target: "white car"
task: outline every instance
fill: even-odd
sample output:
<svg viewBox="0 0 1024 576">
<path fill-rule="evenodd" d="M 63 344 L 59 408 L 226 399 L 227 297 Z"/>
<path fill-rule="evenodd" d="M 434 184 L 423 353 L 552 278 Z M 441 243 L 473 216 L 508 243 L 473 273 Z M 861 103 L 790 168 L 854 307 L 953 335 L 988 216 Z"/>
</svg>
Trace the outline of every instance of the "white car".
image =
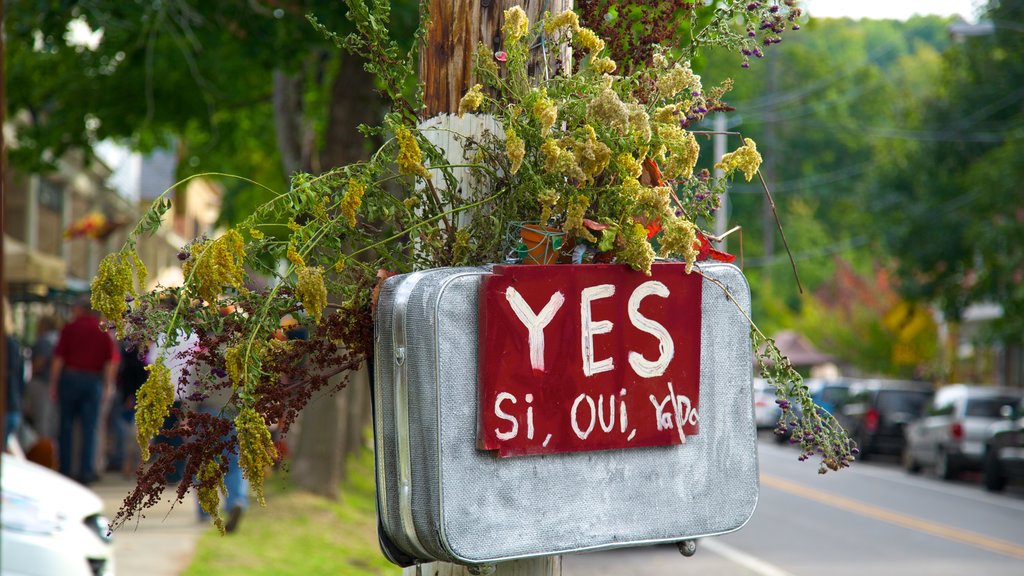
<svg viewBox="0 0 1024 576">
<path fill-rule="evenodd" d="M 753 395 L 754 400 L 755 422 L 758 430 L 771 429 L 777 426 L 782 412 L 780 407 L 776 402 L 777 396 L 773 388 L 763 378 L 754 378 L 753 385 L 754 390 Z"/>
<path fill-rule="evenodd" d="M 108 521 L 102 514 L 102 501 L 95 493 L 49 469 L 4 452 L 0 470 L 0 519 L 2 523 L 0 565 L 0 576 L 114 576 L 113 548 L 108 533 Z"/>
</svg>

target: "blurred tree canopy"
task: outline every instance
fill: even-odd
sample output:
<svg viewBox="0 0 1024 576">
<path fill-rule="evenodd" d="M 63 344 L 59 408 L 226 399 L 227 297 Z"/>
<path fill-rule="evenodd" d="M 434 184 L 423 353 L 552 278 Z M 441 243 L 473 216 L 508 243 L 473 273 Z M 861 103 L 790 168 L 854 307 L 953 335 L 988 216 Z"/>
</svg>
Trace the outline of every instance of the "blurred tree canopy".
<svg viewBox="0 0 1024 576">
<path fill-rule="evenodd" d="M 312 13 L 328 28 L 343 34 L 351 29 L 344 4 L 323 0 L 229 0 L 214 2 L 191 0 L 147 0 L 136 2 L 113 0 L 10 0 L 6 1 L 7 66 L 7 117 L 18 120 L 18 146 L 9 152 L 13 167 L 41 171 L 68 149 L 82 149 L 90 158 L 94 144 L 109 138 L 141 152 L 173 146 L 180 157 L 179 176 L 208 171 L 239 174 L 281 190 L 287 187 L 287 176 L 298 170 L 317 172 L 363 154 L 363 138 L 355 129 L 360 122 L 375 121 L 382 108 L 371 76 L 364 71 L 360 59 L 343 54 L 305 20 Z M 261 190 L 228 182 L 222 221 L 237 221 L 265 199 Z M 395 1 L 395 37 L 409 43 L 418 18 L 415 0 Z M 90 31 L 99 38 L 92 45 L 86 41 Z"/>
<path fill-rule="evenodd" d="M 1024 195 L 1021 190 L 1024 173 L 1024 64 L 1024 3 L 991 1 L 983 18 L 993 24 L 992 30 L 959 39 L 944 55 L 941 79 L 920 102 L 919 124 L 907 132 L 912 137 L 880 166 L 880 201 L 868 205 L 886 249 L 897 259 L 904 290 L 913 298 L 936 302 L 950 319 L 957 320 L 968 305 L 979 302 L 1001 303 L 1005 314 L 996 322 L 994 335 L 1010 343 L 1024 343 Z"/>
<path fill-rule="evenodd" d="M 879 272 L 893 262 L 874 208 L 892 193 L 879 176 L 918 144 L 906 135 L 922 123 L 922 104 L 942 77 L 944 51 L 949 47 L 948 18 L 916 17 L 907 21 L 826 19 L 810 21 L 799 33 L 791 34 L 760 61 L 753 62 L 757 72 L 739 69 L 740 59 L 733 54 L 713 53 L 699 72 L 713 83 L 730 76 L 736 83 L 728 102 L 740 111 L 728 117 L 729 129 L 755 139 L 766 152 L 762 172 L 773 195 L 797 265 L 806 294 L 800 295 L 773 220 L 764 210 L 764 192 L 759 183 L 734 182 L 729 191 L 730 225 L 743 223 L 742 248 L 736 235 L 729 239 L 729 252 L 741 253 L 754 295 L 755 316 L 768 332 L 797 326 L 819 346 L 866 372 L 909 376 L 926 369 L 938 350 L 926 347 L 910 361 L 908 354 L 894 360 L 894 349 L 900 346 L 900 330 L 882 322 L 888 311 L 901 303 L 889 286 L 873 286 Z M 867 306 L 858 301 L 851 309 L 839 309 L 825 292 L 839 272 L 885 294 L 882 305 Z M 933 325 L 930 333 L 918 338 L 936 337 Z M 710 143 L 703 143 L 704 154 L 710 151 Z"/>
<path fill-rule="evenodd" d="M 808 296 L 798 296 L 785 253 L 764 212 L 763 191 L 756 184 L 732 183 L 729 224 L 744 223 L 741 250 L 739 236 L 729 238 L 729 251 L 741 254 L 755 294 L 755 313 L 767 332 L 829 316 L 815 293 L 835 277 L 839 258 L 866 279 L 891 266 L 893 285 L 914 302 L 935 302 L 954 320 L 973 301 L 998 301 L 1005 309 L 998 335 L 1019 343 L 1024 336 L 1024 195 L 1017 190 L 1024 172 L 1024 58 L 1024 5 L 993 1 L 985 16 L 995 24 L 991 34 L 951 40 L 948 18 L 916 17 L 903 22 L 878 20 L 811 20 L 743 71 L 739 54 L 723 50 L 705 52 L 694 66 L 708 86 L 733 77 L 736 86 L 726 99 L 743 112 L 730 115 L 728 127 L 756 140 L 765 154 L 764 174 L 773 193 Z M 382 109 L 360 60 L 342 54 L 304 20 L 313 12 L 328 29 L 344 34 L 350 27 L 343 4 L 321 0 L 144 0 L 136 3 L 113 0 L 7 0 L 6 5 L 8 117 L 19 119 L 19 146 L 9 152 L 14 167 L 37 170 L 66 150 L 113 139 L 141 151 L 174 145 L 182 160 L 180 176 L 205 171 L 237 173 L 280 189 L 294 170 L 318 171 L 360 155 L 364 140 L 354 129 L 359 122 L 373 122 Z M 223 221 L 237 221 L 264 199 L 258 189 L 227 182 Z M 394 1 L 395 39 L 410 42 L 418 18 L 415 0 Z M 877 332 L 894 347 L 900 327 L 886 329 L 883 316 L 857 313 L 865 334 Z M 67 32 L 72 21 L 103 34 L 96 47 L 86 45 Z M 578 3 L 585 10 L 603 11 L 612 3 L 596 0 Z M 701 166 L 711 166 L 710 141 L 704 141 Z M 870 368 L 892 373 L 907 369 L 891 363 Z M 635 10 L 617 10 L 615 18 L 636 18 Z"/>
</svg>

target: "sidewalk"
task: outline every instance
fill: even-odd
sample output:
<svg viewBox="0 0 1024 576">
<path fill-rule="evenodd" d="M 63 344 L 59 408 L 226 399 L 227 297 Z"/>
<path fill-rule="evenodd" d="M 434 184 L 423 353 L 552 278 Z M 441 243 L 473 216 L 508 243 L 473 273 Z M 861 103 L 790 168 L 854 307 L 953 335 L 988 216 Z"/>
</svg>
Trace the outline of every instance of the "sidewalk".
<svg viewBox="0 0 1024 576">
<path fill-rule="evenodd" d="M 117 576 L 179 576 L 190 563 L 195 552 L 198 537 L 212 525 L 198 522 L 195 500 L 190 494 L 184 502 L 176 504 L 172 509 L 170 500 L 174 497 L 174 487 L 168 487 L 160 504 L 144 511 L 145 517 L 132 519 L 114 532 L 113 537 Z M 132 480 L 123 478 L 120 474 L 109 473 L 99 482 L 89 487 L 103 499 L 105 513 L 111 520 L 134 485 Z"/>
</svg>

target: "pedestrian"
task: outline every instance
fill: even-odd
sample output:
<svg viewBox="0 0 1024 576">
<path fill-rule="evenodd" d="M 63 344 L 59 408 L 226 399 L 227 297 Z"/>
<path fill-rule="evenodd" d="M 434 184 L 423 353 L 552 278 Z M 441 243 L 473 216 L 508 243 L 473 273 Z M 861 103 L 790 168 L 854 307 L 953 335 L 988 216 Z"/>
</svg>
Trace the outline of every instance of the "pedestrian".
<svg viewBox="0 0 1024 576">
<path fill-rule="evenodd" d="M 26 419 L 34 428 L 40 438 L 52 443 L 57 439 L 57 408 L 49 393 L 49 379 L 54 351 L 59 337 L 58 325 L 55 317 L 47 315 L 40 318 L 37 323 L 36 338 L 31 349 L 31 377 L 26 387 L 25 410 Z"/>
<path fill-rule="evenodd" d="M 81 297 L 73 303 L 71 321 L 62 329 L 55 348 L 51 366 L 50 383 L 51 396 L 59 407 L 59 433 L 58 437 L 59 471 L 66 476 L 75 478 L 85 486 L 99 479 L 95 468 L 101 408 L 112 395 L 119 361 L 119 352 L 113 339 L 101 327 L 98 317 L 93 313 L 88 297 Z M 73 466 L 73 432 L 76 421 L 81 427 L 81 448 L 77 470 Z"/>
<path fill-rule="evenodd" d="M 141 463 L 141 454 L 136 437 L 135 414 L 137 391 L 148 378 L 147 365 L 148 346 L 140 346 L 126 339 L 121 341 L 119 348 L 121 359 L 117 379 L 117 392 L 111 412 L 113 438 L 108 469 L 120 471 L 127 478 L 133 469 Z"/>
<path fill-rule="evenodd" d="M 3 428 L 3 446 L 6 450 L 7 442 L 11 435 L 17 432 L 21 422 L 22 401 L 25 386 L 24 373 L 25 367 L 20 344 L 15 335 L 15 327 L 9 301 L 4 297 L 3 302 L 3 311 L 6 346 L 6 411 Z"/>
<path fill-rule="evenodd" d="M 202 397 L 195 407 L 198 412 L 215 415 L 232 420 L 231 429 L 224 439 L 236 435 L 234 420 L 239 413 L 234 401 L 234 391 L 231 385 L 201 387 L 200 383 L 211 378 L 209 365 L 200 362 L 197 366 L 198 376 L 193 382 L 193 386 L 189 391 L 190 397 Z M 227 449 L 221 454 L 227 460 L 228 468 L 223 480 L 226 494 L 222 505 L 227 514 L 224 529 L 226 533 L 232 533 L 237 530 L 242 516 L 248 507 L 249 482 L 244 477 L 239 460 L 239 450 Z M 200 522 L 209 522 L 209 516 L 199 504 L 198 509 Z M 220 313 L 225 316 L 234 312 L 234 306 L 221 307 Z"/>
<path fill-rule="evenodd" d="M 196 376 L 195 361 L 194 357 L 198 344 L 198 335 L 179 329 L 174 336 L 173 343 L 169 342 L 166 334 L 158 334 L 154 345 L 150 349 L 148 363 L 152 363 L 160 356 L 164 356 L 164 364 L 170 372 L 170 381 L 174 388 L 174 398 L 172 406 L 161 427 L 161 433 L 154 438 L 154 443 L 167 445 L 176 448 L 181 446 L 184 442 L 179 425 L 179 416 L 183 401 Z M 183 478 L 187 459 L 183 456 L 175 459 L 173 470 L 165 476 L 164 482 L 169 485 L 178 484 Z M 177 303 L 175 299 L 171 298 L 163 302 L 163 306 L 173 310 Z"/>
</svg>

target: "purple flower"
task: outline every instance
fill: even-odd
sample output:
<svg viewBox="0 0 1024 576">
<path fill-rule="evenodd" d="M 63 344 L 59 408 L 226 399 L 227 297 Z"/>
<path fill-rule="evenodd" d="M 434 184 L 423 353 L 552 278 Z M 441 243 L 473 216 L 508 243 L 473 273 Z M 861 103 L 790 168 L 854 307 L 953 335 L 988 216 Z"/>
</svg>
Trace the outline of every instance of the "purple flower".
<svg viewBox="0 0 1024 576">
<path fill-rule="evenodd" d="M 215 377 L 220 378 L 227 376 L 227 375 L 226 371 L 222 368 L 217 367 L 213 367 L 212 369 L 211 367 L 211 372 Z"/>
<path fill-rule="evenodd" d="M 177 259 L 180 261 L 184 261 L 188 259 L 190 255 L 188 251 L 183 249 L 177 254 Z"/>
<path fill-rule="evenodd" d="M 750 65 L 748 61 L 745 61 L 741 63 L 741 68 L 745 68 L 746 69 L 750 67 Z"/>
</svg>

